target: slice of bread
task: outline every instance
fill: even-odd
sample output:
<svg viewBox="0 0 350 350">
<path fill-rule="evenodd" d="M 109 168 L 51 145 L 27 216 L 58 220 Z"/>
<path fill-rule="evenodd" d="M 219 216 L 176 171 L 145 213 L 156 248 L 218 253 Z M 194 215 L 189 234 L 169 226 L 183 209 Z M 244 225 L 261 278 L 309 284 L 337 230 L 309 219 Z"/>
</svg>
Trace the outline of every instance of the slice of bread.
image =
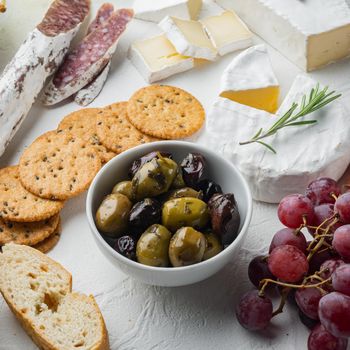
<svg viewBox="0 0 350 350">
<path fill-rule="evenodd" d="M 41 350 L 109 350 L 108 337 L 104 321 L 100 311 L 93 297 L 71 292 L 72 284 L 71 275 L 59 264 L 44 254 L 28 246 L 9 244 L 2 247 L 3 252 L 0 256 L 0 291 L 8 305 L 29 335 Z"/>
</svg>

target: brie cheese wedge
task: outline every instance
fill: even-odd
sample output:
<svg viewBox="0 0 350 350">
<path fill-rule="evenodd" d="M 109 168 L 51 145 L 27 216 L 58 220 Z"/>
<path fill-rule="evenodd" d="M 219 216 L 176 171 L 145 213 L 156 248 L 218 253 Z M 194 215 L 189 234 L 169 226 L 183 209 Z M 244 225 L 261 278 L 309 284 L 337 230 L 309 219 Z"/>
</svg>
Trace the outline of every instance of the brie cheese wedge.
<svg viewBox="0 0 350 350">
<path fill-rule="evenodd" d="M 276 77 L 273 71 L 266 47 L 265 45 L 258 45 L 248 49 L 235 57 L 231 63 L 224 72 L 221 81 L 220 96 L 230 99 L 236 102 L 267 111 L 271 113 L 275 113 L 278 107 L 279 85 Z"/>
<path fill-rule="evenodd" d="M 189 20 L 184 20 L 179 18 L 166 16 L 159 24 L 160 27 L 179 53 L 183 55 L 201 59 L 214 60 L 217 56 L 217 52 L 208 36 L 207 35 L 201 23 L 197 21 Z"/>
<path fill-rule="evenodd" d="M 211 16 L 200 20 L 208 34 L 215 48 L 221 56 L 231 52 L 246 48 L 252 45 L 252 34 L 240 18 L 232 11 L 226 11 L 216 16 Z"/>
<path fill-rule="evenodd" d="M 137 42 L 131 45 L 128 55 L 129 58 L 136 68 L 148 83 L 152 83 L 161 80 L 178 73 L 186 71 L 194 67 L 194 62 L 193 58 L 184 56 L 178 53 L 175 48 L 165 35 L 163 34 L 152 38 Z"/>
<path fill-rule="evenodd" d="M 248 181 L 253 195 L 256 200 L 272 203 L 277 203 L 285 196 L 292 193 L 302 193 L 310 182 L 320 176 L 330 177 L 338 180 L 348 167 L 350 160 L 350 115 L 340 100 L 335 101 L 329 105 L 305 117 L 306 120 L 317 119 L 317 124 L 286 128 L 278 131 L 278 133 L 264 140 L 272 145 L 276 149 L 277 155 L 258 143 L 240 146 L 239 142 L 250 140 L 259 128 L 268 129 L 278 116 L 234 102 L 228 99 L 218 98 L 212 107 L 207 119 L 206 131 L 200 137 L 199 142 L 219 151 L 235 164 Z M 316 86 L 316 82 L 306 76 L 298 76 L 284 102 L 277 113 L 280 117 L 289 109 L 293 102 L 301 102 L 303 94 L 309 94 L 311 89 Z"/>
<path fill-rule="evenodd" d="M 195 20 L 197 18 L 202 6 L 202 0 L 135 0 L 133 5 L 133 9 L 135 14 L 135 18 L 139 19 L 158 23 L 165 17 L 169 15 L 174 16 L 185 19 L 191 19 Z"/>
<path fill-rule="evenodd" d="M 326 65 L 344 58 L 350 56 L 350 10 L 347 0 L 310 0 L 304 1 L 294 0 L 215 0 L 218 4 L 228 9 L 236 11 L 254 32 L 260 36 L 303 70 L 310 71 L 321 68 Z"/>
</svg>

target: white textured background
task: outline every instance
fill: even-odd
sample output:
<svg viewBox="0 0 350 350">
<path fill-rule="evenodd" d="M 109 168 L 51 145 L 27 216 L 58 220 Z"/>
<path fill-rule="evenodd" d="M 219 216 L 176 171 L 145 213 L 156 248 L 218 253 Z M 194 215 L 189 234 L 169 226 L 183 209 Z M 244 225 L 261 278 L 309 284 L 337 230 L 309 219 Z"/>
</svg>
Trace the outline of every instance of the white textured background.
<svg viewBox="0 0 350 350">
<path fill-rule="evenodd" d="M 96 248 L 85 217 L 85 194 L 68 202 L 62 212 L 63 232 L 61 240 L 58 245 L 49 255 L 64 265 L 73 275 L 73 289 L 95 296 L 106 321 L 112 350 L 183 350 L 276 349 L 283 350 L 306 349 L 308 331 L 299 321 L 296 310 L 288 305 L 285 313 L 276 317 L 269 328 L 263 333 L 249 333 L 239 326 L 234 315 L 234 307 L 240 295 L 251 288 L 247 275 L 247 266 L 252 257 L 267 251 L 272 236 L 281 226 L 277 219 L 275 206 L 254 202 L 254 212 L 248 235 L 239 257 L 210 279 L 195 285 L 179 288 L 163 288 L 144 285 L 124 275 L 110 264 Z M 155 25 L 135 20 L 123 37 L 113 63 L 112 72 L 102 93 L 92 106 L 103 106 L 113 102 L 127 99 L 137 88 L 147 85 L 125 57 L 127 48 L 134 40 L 151 36 L 159 31 Z M 4 68 L 27 34 L 40 19 L 48 6 L 49 0 L 8 0 L 9 11 L 0 17 L 0 71 Z M 0 161 L 0 167 L 16 163 L 23 149 L 42 133 L 56 127 L 61 118 L 78 108 L 73 102 L 56 108 L 46 109 L 37 104 L 32 109 L 21 129 Z M 215 63 L 203 64 L 192 71 L 167 79 L 164 83 L 176 85 L 191 92 L 208 108 L 217 95 L 221 73 L 236 54 L 229 54 Z M 0 350 L 31 350 L 36 348 L 20 327 L 4 302 L 0 298 Z M 350 65 L 349 60 L 312 74 L 313 78 L 348 93 L 350 85 Z M 273 49 L 269 49 L 274 68 L 282 87 L 282 97 L 286 94 L 298 69 Z M 115 1 L 116 6 L 131 6 L 131 1 Z M 95 0 L 94 11 L 103 1 Z M 256 38 L 257 43 L 262 41 Z"/>
</svg>

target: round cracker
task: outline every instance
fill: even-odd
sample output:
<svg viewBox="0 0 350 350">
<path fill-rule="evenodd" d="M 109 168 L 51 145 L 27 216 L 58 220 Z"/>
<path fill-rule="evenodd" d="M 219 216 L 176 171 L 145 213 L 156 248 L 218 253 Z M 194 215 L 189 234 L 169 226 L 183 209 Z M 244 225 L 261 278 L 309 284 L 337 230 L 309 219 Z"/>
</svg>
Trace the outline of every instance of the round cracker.
<svg viewBox="0 0 350 350">
<path fill-rule="evenodd" d="M 51 235 L 56 229 L 58 225 L 59 221 L 59 214 L 56 215 L 46 220 L 35 222 L 24 223 L 8 222 L 0 219 L 0 246 L 11 242 L 18 244 L 29 245 L 34 245 L 42 241 Z"/>
<path fill-rule="evenodd" d="M 27 191 L 22 185 L 19 179 L 19 173 L 18 166 L 13 166 L 1 169 L 0 170 L 0 217 L 4 220 L 18 222 L 34 222 L 48 219 L 58 213 L 63 207 L 64 203 L 60 201 L 54 201 L 40 198 Z"/>
<path fill-rule="evenodd" d="M 67 131 L 80 138 L 85 141 L 87 145 L 91 145 L 95 147 L 103 163 L 105 163 L 112 159 L 116 154 L 110 151 L 102 144 L 97 135 L 96 130 L 96 125 L 98 113 L 102 110 L 101 109 L 95 108 L 86 108 L 74 112 L 66 116 L 60 123 L 58 127 L 57 132 L 61 132 L 62 130 Z"/>
<path fill-rule="evenodd" d="M 20 160 L 19 171 L 21 184 L 29 191 L 43 198 L 65 200 L 78 195 L 87 189 L 98 171 L 101 167 L 101 161 L 94 147 L 86 144 L 83 140 L 69 133 L 63 132 L 50 131 L 37 138 L 24 152 Z"/>
<path fill-rule="evenodd" d="M 136 128 L 145 133 L 153 136 L 165 139 L 175 139 L 187 137 L 195 133 L 203 126 L 205 119 L 205 112 L 201 104 L 197 99 L 187 92 L 179 88 L 170 86 L 153 85 L 141 89 L 134 93 L 128 103 L 127 112 L 128 119 Z"/>
<path fill-rule="evenodd" d="M 97 134 L 103 145 L 108 149 L 118 154 L 130 148 L 149 142 L 157 141 L 158 139 L 144 134 L 135 128 L 127 119 L 127 102 L 119 102 L 106 107 L 104 112 L 102 112 L 98 115 L 97 124 Z"/>
<path fill-rule="evenodd" d="M 61 232 L 62 230 L 61 226 L 61 222 L 60 219 L 57 227 L 54 233 L 52 234 L 47 238 L 37 244 L 32 246 L 34 248 L 38 250 L 43 253 L 47 253 L 54 248 L 57 244 L 61 236 Z"/>
</svg>

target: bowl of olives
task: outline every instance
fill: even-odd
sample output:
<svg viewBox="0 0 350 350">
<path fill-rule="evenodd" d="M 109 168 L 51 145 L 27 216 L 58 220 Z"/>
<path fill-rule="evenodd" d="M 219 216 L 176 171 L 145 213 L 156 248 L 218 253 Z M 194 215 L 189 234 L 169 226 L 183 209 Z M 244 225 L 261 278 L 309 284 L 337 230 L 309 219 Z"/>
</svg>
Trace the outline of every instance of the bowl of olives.
<svg viewBox="0 0 350 350">
<path fill-rule="evenodd" d="M 86 211 L 91 231 L 99 249 L 113 264 L 127 274 L 147 284 L 163 286 L 180 286 L 195 283 L 208 278 L 234 259 L 242 244 L 249 225 L 252 213 L 252 198 L 247 182 L 235 167 L 216 152 L 198 144 L 181 141 L 161 141 L 135 147 L 119 155 L 106 164 L 97 175 L 90 187 L 87 198 Z"/>
</svg>

